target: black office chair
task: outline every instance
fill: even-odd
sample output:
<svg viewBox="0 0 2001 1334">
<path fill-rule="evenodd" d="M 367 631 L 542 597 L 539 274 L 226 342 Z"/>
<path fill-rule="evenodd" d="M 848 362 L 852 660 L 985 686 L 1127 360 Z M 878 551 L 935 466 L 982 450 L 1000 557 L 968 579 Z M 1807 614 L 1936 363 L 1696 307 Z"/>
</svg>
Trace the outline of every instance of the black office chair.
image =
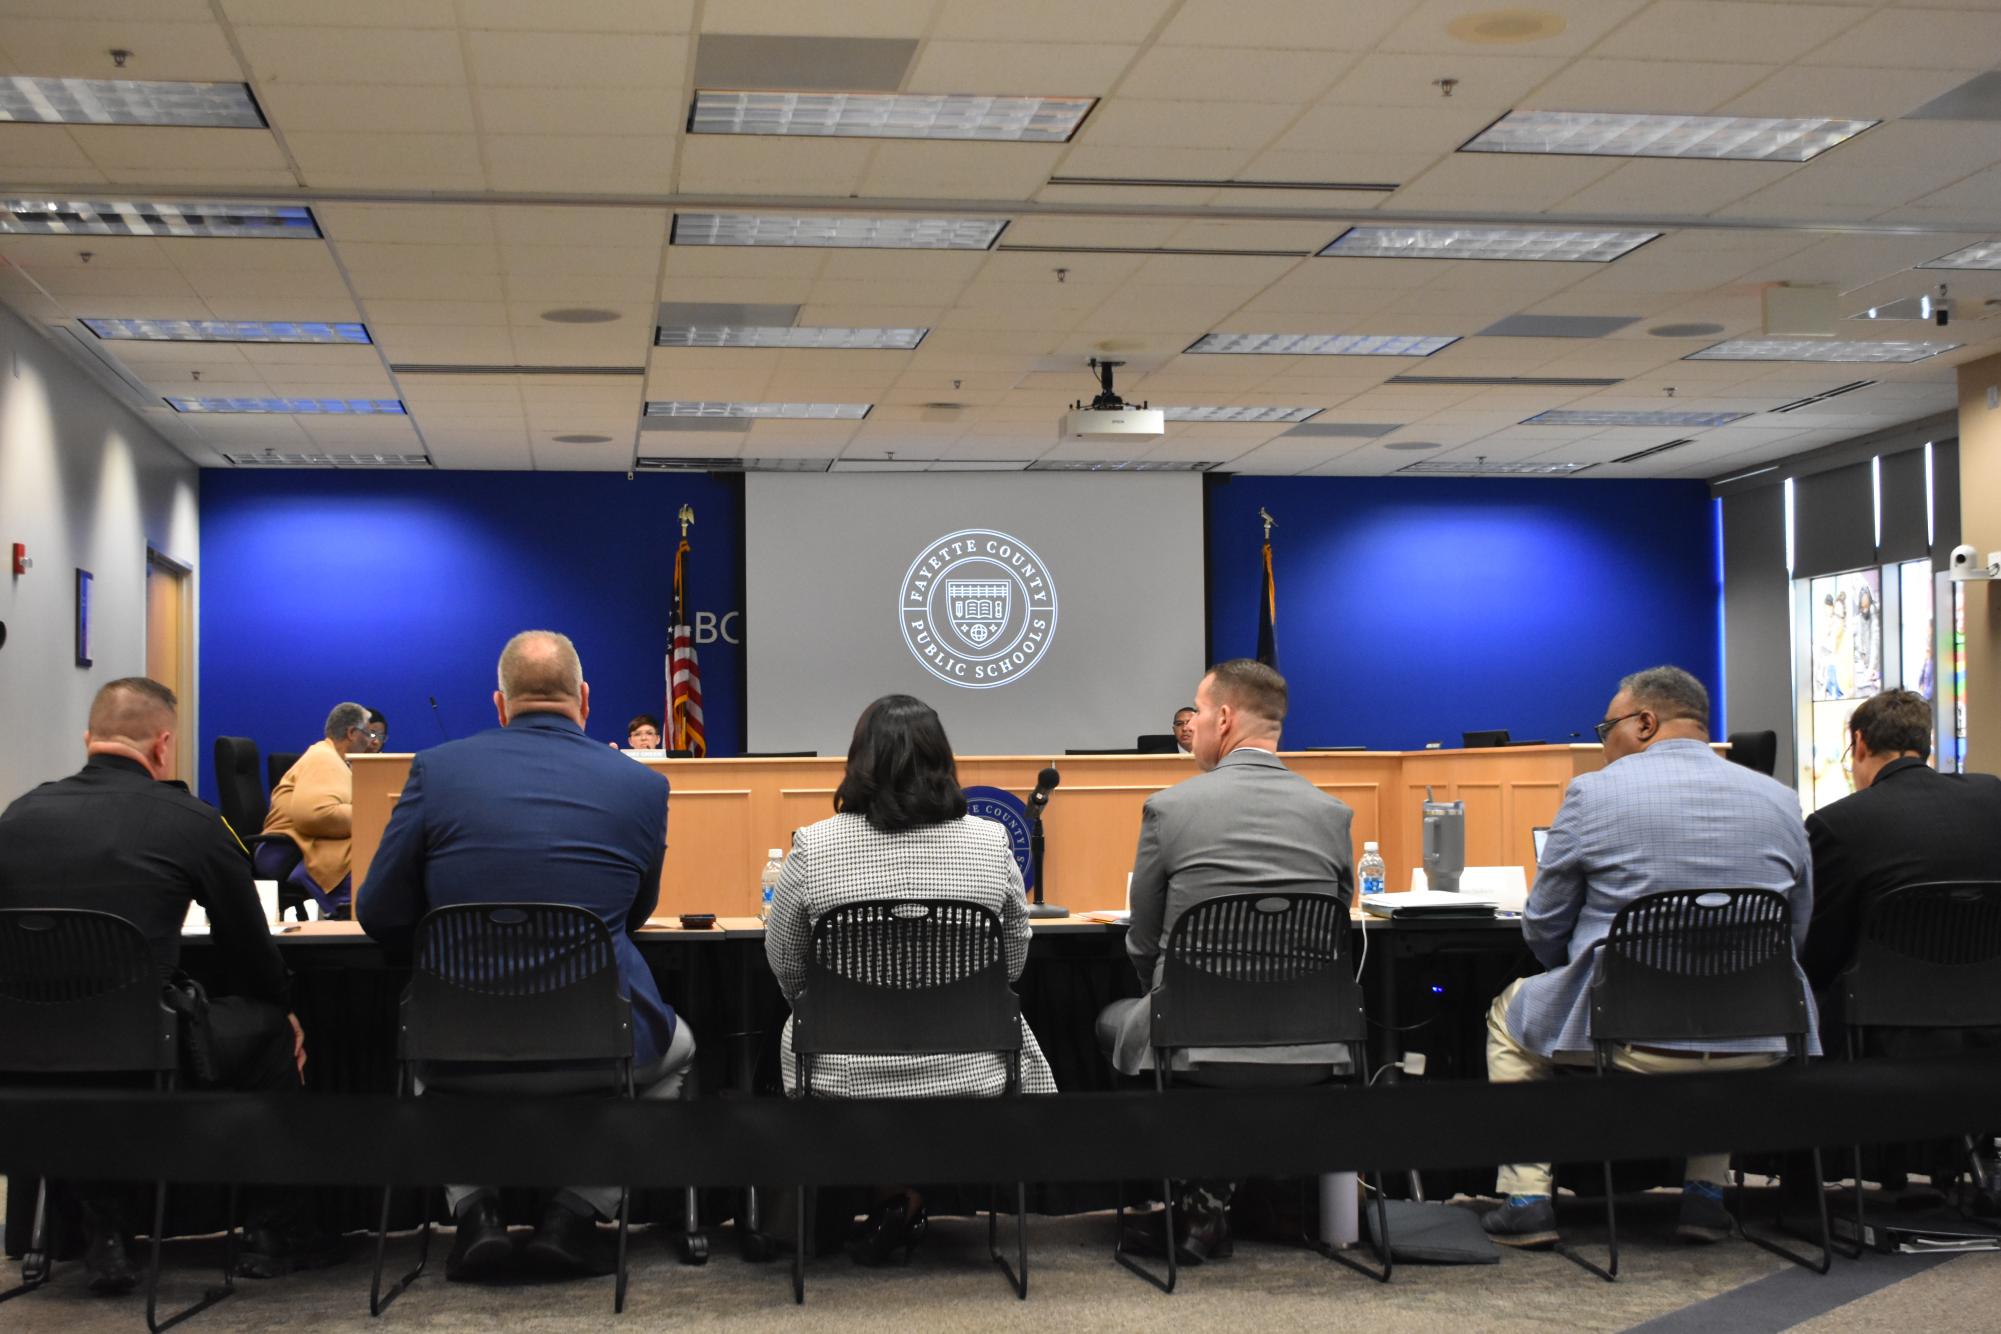
<svg viewBox="0 0 2001 1334">
<path fill-rule="evenodd" d="M 284 777 L 297 763 L 302 756 L 301 753 L 271 752 L 265 760 L 267 790 L 275 791 Z"/>
<path fill-rule="evenodd" d="M 1769 776 L 1774 776 L 1777 759 L 1777 736 L 1774 730 L 1738 732 L 1729 734 L 1727 758 L 1756 772 Z"/>
<path fill-rule="evenodd" d="M 267 844 L 285 854 L 282 873 L 277 877 L 280 919 L 290 912 L 299 920 L 305 920 L 304 903 L 307 895 L 289 879 L 302 857 L 297 844 L 287 835 L 262 833 L 269 809 L 269 797 L 258 776 L 258 750 L 253 740 L 244 737 L 222 736 L 215 740 L 213 752 L 218 804 L 228 824 L 254 859 L 257 849 Z"/>
<path fill-rule="evenodd" d="M 1849 1060 L 1862 1056 L 1868 1030 L 1880 1028 L 1935 1029 L 2001 1028 L 2001 880 L 1917 883 L 1888 891 L 1867 903 L 1859 929 L 1855 955 L 1838 979 L 1846 1026 L 1845 1049 Z M 1859 1256 L 1865 1231 L 1861 1145 L 1853 1145 L 1855 1239 L 1842 1253 Z"/>
<path fill-rule="evenodd" d="M 1007 1095 L 1020 1093 L 1022 1038 L 1019 999 L 1011 988 L 1000 916 L 982 904 L 942 898 L 897 898 L 849 903 L 830 910 L 814 922 L 807 956 L 805 987 L 793 1012 L 792 1037 L 797 1085 L 802 1096 L 812 1096 L 813 1058 L 823 1055 L 911 1056 L 993 1052 L 1007 1058 Z M 989 1200 L 988 1250 L 1021 1300 L 1027 1296 L 1026 1182 L 1016 1182 L 1016 1264 L 1011 1267 L 998 1248 L 998 1203 Z M 810 1192 L 801 1188 L 793 1264 L 794 1301 L 802 1304 Z"/>
<path fill-rule="evenodd" d="M 411 980 L 400 1001 L 398 1032 L 398 1096 L 410 1096 L 420 1067 L 451 1067 L 462 1063 L 605 1067 L 605 1092 L 634 1097 L 631 1003 L 620 991 L 617 956 L 610 933 L 595 913 L 570 905 L 541 903 L 449 905 L 431 910 L 416 927 Z M 371 1287 L 370 1313 L 376 1315 L 425 1271 L 432 1231 L 429 1208 L 420 1234 L 418 1265 L 384 1293 L 381 1286 L 392 1189 L 384 1187 Z M 622 1312 L 626 1292 L 629 1191 L 620 1192 L 614 1312 Z M 694 1190 L 688 1189 L 687 1224 L 691 1236 L 696 1228 Z"/>
<path fill-rule="evenodd" d="M 1170 1085 L 1175 1052 L 1198 1047 L 1346 1046 L 1354 1078 L 1366 1081 L 1366 1025 L 1363 996 L 1348 945 L 1348 899 L 1343 894 L 1307 891 L 1241 893 L 1200 901 L 1177 918 L 1165 947 L 1160 980 L 1151 994 L 1151 1038 L 1156 1090 L 1164 1094 Z M 1122 1185 L 1118 1204 L 1119 1242 L 1114 1255 L 1119 1263 L 1169 1294 L 1179 1281 L 1172 1181 L 1162 1180 L 1167 1267 L 1164 1280 L 1125 1251 L 1125 1203 Z M 1389 1282 L 1393 1272 L 1386 1207 L 1377 1174 L 1375 1246 L 1380 1269 L 1374 1271 L 1338 1249 L 1309 1242 L 1324 1254 L 1378 1281 Z"/>
<path fill-rule="evenodd" d="M 156 1091 L 172 1090 L 178 1077 L 178 1014 L 163 1001 L 161 975 L 142 932 L 126 919 L 102 912 L 53 908 L 0 910 L 0 1074 L 35 1076 L 149 1075 Z M 231 1190 L 222 1287 L 205 1290 L 201 1300 L 161 1321 L 156 1312 L 165 1215 L 166 1182 L 156 1180 L 146 1280 L 148 1330 L 157 1333 L 233 1295 L 236 1254 L 235 1191 Z M 52 1271 L 47 1242 L 47 1179 L 38 1182 L 29 1244 L 22 1261 L 22 1284 L 0 1295 L 2 1302 L 46 1284 Z"/>
<path fill-rule="evenodd" d="M 1590 990 L 1590 1031 L 1596 1070 L 1601 1078 L 1612 1068 L 1613 1046 L 1784 1037 L 1790 1059 L 1806 1065 L 1809 1012 L 1805 988 L 1795 966 L 1790 908 L 1783 894 L 1763 889 L 1668 890 L 1646 895 L 1619 910 L 1606 937 L 1592 946 L 1597 955 Z M 1746 1240 L 1824 1275 L 1831 1264 L 1829 1221 L 1820 1150 L 1812 1149 L 1813 1182 L 1819 1209 L 1820 1258 L 1817 1263 L 1738 1224 Z M 1558 1249 L 1577 1264 L 1608 1281 L 1617 1281 L 1619 1254 L 1612 1163 L 1604 1163 L 1609 1265 L 1602 1268 L 1566 1244 Z"/>
</svg>

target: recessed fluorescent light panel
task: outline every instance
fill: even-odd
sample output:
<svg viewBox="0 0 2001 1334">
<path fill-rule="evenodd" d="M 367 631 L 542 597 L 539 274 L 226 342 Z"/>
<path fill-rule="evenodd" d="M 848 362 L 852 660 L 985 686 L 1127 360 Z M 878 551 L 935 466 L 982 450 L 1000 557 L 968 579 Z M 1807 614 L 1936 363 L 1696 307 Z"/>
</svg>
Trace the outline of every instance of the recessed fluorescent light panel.
<svg viewBox="0 0 2001 1334">
<path fill-rule="evenodd" d="M 1428 356 L 1458 341 L 1458 336 L 1425 336 L 1332 334 L 1209 333 L 1198 339 L 1184 351 L 1191 354 L 1338 355 L 1409 356 L 1415 357 Z"/>
<path fill-rule="evenodd" d="M 193 320 L 121 319 L 85 319 L 80 322 L 101 339 L 184 342 L 343 344 L 367 345 L 372 342 L 364 325 L 356 323 L 276 322 Z"/>
<path fill-rule="evenodd" d="M 1959 348 L 1964 344 L 1915 341 L 1852 341 L 1821 339 L 1744 338 L 1726 341 L 1688 355 L 1685 360 L 1762 361 L 1840 363 L 1912 363 Z"/>
<path fill-rule="evenodd" d="M 1551 410 L 1525 419 L 1521 424 L 1596 427 L 1716 427 L 1740 420 L 1751 414 L 1739 412 L 1654 411 L 1573 410 Z"/>
<path fill-rule="evenodd" d="M 1462 147 L 1465 152 L 1681 158 L 1805 162 L 1880 122 L 1819 117 L 1791 118 L 1588 112 L 1512 111 Z"/>
<path fill-rule="evenodd" d="M 1007 224 L 1007 219 L 903 216 L 783 215 L 735 213 L 676 213 L 673 226 L 672 244 L 690 245 L 990 250 Z"/>
<path fill-rule="evenodd" d="M 433 461 L 425 454 L 335 453 L 318 451 L 282 453 L 268 450 L 261 453 L 241 452 L 224 452 L 225 460 L 237 466 L 284 467 L 325 467 L 348 468 L 375 467 L 430 467 Z"/>
<path fill-rule="evenodd" d="M 327 399 L 305 398 L 201 397 L 168 396 L 165 400 L 176 411 L 182 413 L 228 413 L 314 415 L 405 415 L 402 401 L 394 399 Z"/>
<path fill-rule="evenodd" d="M 1411 227 L 1358 226 L 1349 229 L 1318 253 L 1323 256 L 1528 261 L 1611 262 L 1661 235 L 1658 231 L 1517 227 Z"/>
<path fill-rule="evenodd" d="M 1142 472 L 1197 472 L 1206 471 L 1218 465 L 1213 462 L 1178 461 L 1107 460 L 1052 459 L 1036 461 L 1028 465 L 1026 471 L 1081 472 L 1115 471 Z"/>
<path fill-rule="evenodd" d="M 1054 143 L 1070 140 L 1097 99 L 1088 97 L 994 96 L 988 95 L 698 90 L 689 121 L 690 133 L 972 140 Z"/>
<path fill-rule="evenodd" d="M 299 206 L 277 206 L 235 203 L 171 203 L 124 201 L 61 201 L 41 199 L 8 199 L 0 202 L 0 233 L 135 236 L 199 236 L 319 239 L 322 235 L 309 209 Z"/>
<path fill-rule="evenodd" d="M 665 347 L 717 348 L 730 347 L 757 348 L 810 348 L 867 350 L 906 350 L 916 348 L 930 330 L 926 328 L 868 328 L 705 325 L 659 326 L 655 345 Z"/>
<path fill-rule="evenodd" d="M 1322 410 L 1316 407 L 1249 406 L 1183 406 L 1163 408 L 1164 420 L 1172 422 L 1274 423 L 1291 423 L 1304 422 Z"/>
<path fill-rule="evenodd" d="M 1508 463 L 1441 459 L 1415 462 L 1398 469 L 1399 473 L 1548 476 L 1573 474 L 1597 465 L 1587 462 L 1520 462 Z"/>
<path fill-rule="evenodd" d="M 730 418 L 804 420 L 862 420 L 869 414 L 872 404 L 691 401 L 648 401 L 644 415 L 651 417 Z"/>
<path fill-rule="evenodd" d="M 0 76 L 0 121 L 93 125 L 264 128 L 266 124 L 245 84 L 82 79 Z"/>
<path fill-rule="evenodd" d="M 1989 241 L 1974 244 L 1936 259 L 1919 264 L 1918 268 L 1986 270 L 2001 269 L 2001 241 Z"/>
</svg>

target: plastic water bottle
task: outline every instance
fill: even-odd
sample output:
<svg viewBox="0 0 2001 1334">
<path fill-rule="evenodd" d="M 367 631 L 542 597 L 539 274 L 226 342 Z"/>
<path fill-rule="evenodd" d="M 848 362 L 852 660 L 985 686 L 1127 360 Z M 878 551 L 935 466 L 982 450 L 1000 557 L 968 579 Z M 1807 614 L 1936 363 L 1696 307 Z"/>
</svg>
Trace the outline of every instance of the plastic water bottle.
<svg viewBox="0 0 2001 1334">
<path fill-rule="evenodd" d="M 784 852 L 779 848 L 771 848 L 768 853 L 768 860 L 760 876 L 760 901 L 758 916 L 761 923 L 768 922 L 772 908 L 775 890 L 781 876 Z"/>
<path fill-rule="evenodd" d="M 1378 844 L 1373 841 L 1365 841 L 1363 855 L 1355 870 L 1364 896 L 1384 893 L 1386 885 L 1386 870 L 1385 863 L 1378 850 Z"/>
</svg>

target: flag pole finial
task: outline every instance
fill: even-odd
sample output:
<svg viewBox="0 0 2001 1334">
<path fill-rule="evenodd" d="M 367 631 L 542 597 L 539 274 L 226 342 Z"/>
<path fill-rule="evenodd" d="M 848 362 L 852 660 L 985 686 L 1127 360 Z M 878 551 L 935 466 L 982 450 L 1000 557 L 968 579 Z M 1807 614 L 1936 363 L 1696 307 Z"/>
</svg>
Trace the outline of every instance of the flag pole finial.
<svg viewBox="0 0 2001 1334">
<path fill-rule="evenodd" d="M 678 517 L 680 525 L 680 535 L 682 539 L 686 539 L 689 527 L 695 522 L 695 514 L 691 505 L 683 504 L 679 510 Z"/>
<path fill-rule="evenodd" d="M 1269 542 L 1272 529 L 1277 526 L 1277 522 L 1267 509 L 1261 506 L 1258 513 L 1263 525 L 1263 533 L 1265 541 Z"/>
</svg>

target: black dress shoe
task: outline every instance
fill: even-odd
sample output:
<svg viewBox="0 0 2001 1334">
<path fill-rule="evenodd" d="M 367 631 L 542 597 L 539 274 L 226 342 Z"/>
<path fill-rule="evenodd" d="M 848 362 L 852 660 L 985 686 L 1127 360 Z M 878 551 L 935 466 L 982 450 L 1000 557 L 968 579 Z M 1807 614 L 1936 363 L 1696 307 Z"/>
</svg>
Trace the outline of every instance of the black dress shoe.
<svg viewBox="0 0 2001 1334">
<path fill-rule="evenodd" d="M 513 1245 L 500 1214 L 497 1201 L 492 1196 L 481 1196 L 456 1215 L 456 1235 L 453 1247 L 446 1261 L 447 1281 L 466 1281 L 490 1276 L 502 1269 L 512 1256 Z"/>
<path fill-rule="evenodd" d="M 119 1296 L 131 1292 L 136 1285 L 138 1277 L 130 1258 L 126 1237 L 119 1231 L 108 1227 L 92 1229 L 87 1238 L 84 1262 L 89 1292 L 101 1296 Z"/>
<path fill-rule="evenodd" d="M 857 1225 L 847 1243 L 847 1250 L 855 1263 L 868 1267 L 879 1267 L 886 1264 L 900 1252 L 906 1264 L 928 1227 L 928 1215 L 921 1204 L 914 1204 L 909 1196 L 899 1194 L 878 1204 L 868 1217 Z"/>
<path fill-rule="evenodd" d="M 347 1255 L 347 1242 L 341 1235 L 310 1227 L 280 1228 L 254 1225 L 247 1228 L 238 1258 L 237 1274 L 254 1278 L 273 1278 L 299 1271 L 328 1267 L 340 1263 Z"/>
<path fill-rule="evenodd" d="M 580 1214 L 559 1202 L 552 1201 L 544 1207 L 539 1224 L 525 1249 L 525 1257 L 531 1266 L 544 1274 L 574 1276 L 581 1275 L 595 1276 L 615 1273 L 617 1257 L 597 1227 L 594 1216 Z"/>
<path fill-rule="evenodd" d="M 1190 1209 L 1186 1215 L 1187 1225 L 1183 1246 L 1210 1261 L 1226 1259 L 1234 1253 L 1227 1208 L 1210 1211 Z"/>
</svg>

